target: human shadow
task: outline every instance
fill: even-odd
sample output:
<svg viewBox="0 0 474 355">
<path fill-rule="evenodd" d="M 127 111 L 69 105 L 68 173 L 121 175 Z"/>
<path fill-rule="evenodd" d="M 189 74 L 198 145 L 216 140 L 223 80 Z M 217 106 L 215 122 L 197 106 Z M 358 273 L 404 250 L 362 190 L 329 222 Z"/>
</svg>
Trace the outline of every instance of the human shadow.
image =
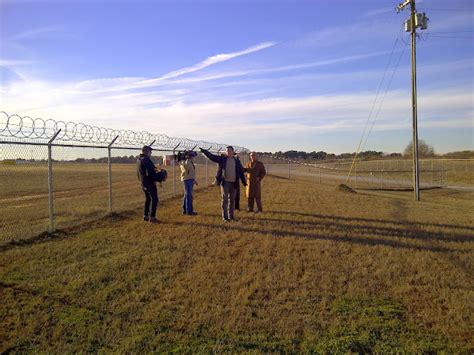
<svg viewBox="0 0 474 355">
<path fill-rule="evenodd" d="M 349 230 L 353 233 L 363 235 L 380 235 L 386 237 L 403 238 L 419 240 L 445 241 L 452 242 L 463 242 L 474 241 L 474 237 L 472 235 L 439 233 L 431 232 L 419 229 L 410 224 L 405 225 L 401 223 L 401 228 L 396 228 L 377 225 L 373 221 L 371 225 L 365 224 L 357 224 L 338 221 L 336 222 L 328 220 L 327 217 L 322 220 L 316 222 L 312 221 L 296 221 L 288 219 L 257 218 L 253 217 L 246 217 L 246 220 L 256 221 L 254 222 L 262 221 L 272 223 L 283 223 L 297 226 L 302 229 L 314 229 L 314 227 L 323 227 L 332 230 Z M 386 222 L 377 222 L 381 224 Z"/>
<path fill-rule="evenodd" d="M 334 215 L 329 215 L 309 213 L 289 211 L 273 210 L 268 210 L 269 213 L 284 215 L 302 216 L 307 217 L 320 218 L 329 218 L 334 220 L 347 221 L 353 221 L 375 223 L 383 223 L 397 225 L 417 227 L 421 225 L 432 227 L 443 228 L 448 228 L 468 230 L 474 232 L 474 226 L 467 226 L 447 224 L 439 224 L 420 222 L 421 223 L 411 222 L 400 222 L 392 220 L 375 219 L 356 217 L 346 217 Z M 474 235 L 471 236 L 474 237 Z"/>
<path fill-rule="evenodd" d="M 348 234 L 349 230 L 347 228 L 343 229 L 335 229 L 331 231 L 334 235 L 330 236 L 321 234 L 323 233 L 292 231 L 287 231 L 280 229 L 273 229 L 266 225 L 259 228 L 242 226 L 239 222 L 227 222 L 222 224 L 218 224 L 195 222 L 184 222 L 184 223 L 194 227 L 210 228 L 223 231 L 229 230 L 233 230 L 245 233 L 261 235 L 267 235 L 275 237 L 286 237 L 299 238 L 311 240 L 324 240 L 336 242 L 362 245 L 367 246 L 372 246 L 381 245 L 390 247 L 421 251 L 442 252 L 466 252 L 462 250 L 436 245 L 418 245 L 396 240 L 389 240 L 381 238 L 371 237 L 364 238 L 359 236 L 352 236 Z M 170 222 L 168 223 L 182 226 L 183 222 Z M 245 222 L 245 219 L 240 220 Z"/>
</svg>

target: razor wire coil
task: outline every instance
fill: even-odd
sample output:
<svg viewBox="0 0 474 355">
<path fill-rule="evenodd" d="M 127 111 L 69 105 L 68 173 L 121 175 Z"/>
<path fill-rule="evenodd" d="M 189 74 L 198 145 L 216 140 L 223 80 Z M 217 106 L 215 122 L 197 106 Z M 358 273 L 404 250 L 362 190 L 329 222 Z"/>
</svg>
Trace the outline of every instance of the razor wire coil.
<svg viewBox="0 0 474 355">
<path fill-rule="evenodd" d="M 176 147 L 180 150 L 192 149 L 196 146 L 214 151 L 225 150 L 227 144 L 216 143 L 199 140 L 194 140 L 182 137 L 173 137 L 160 133 L 155 134 L 144 131 L 135 131 L 123 129 L 116 129 L 100 127 L 79 122 L 66 121 L 57 121 L 52 119 L 34 118 L 27 116 L 21 116 L 17 114 L 9 114 L 0 110 L 0 137 L 6 137 L 20 139 L 45 140 L 49 140 L 59 131 L 55 141 L 72 142 L 94 144 L 103 144 L 108 145 L 117 137 L 113 145 L 148 145 L 154 142 L 153 146 L 165 149 L 172 149 Z M 247 148 L 234 145 L 234 149 L 239 152 L 249 152 Z"/>
</svg>

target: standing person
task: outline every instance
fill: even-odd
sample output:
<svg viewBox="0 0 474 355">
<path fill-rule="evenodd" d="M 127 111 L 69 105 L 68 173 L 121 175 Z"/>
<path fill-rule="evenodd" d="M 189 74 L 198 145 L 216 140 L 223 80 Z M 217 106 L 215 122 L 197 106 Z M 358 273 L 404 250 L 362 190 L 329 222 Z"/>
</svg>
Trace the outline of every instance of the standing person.
<svg viewBox="0 0 474 355">
<path fill-rule="evenodd" d="M 261 189 L 261 180 L 266 176 L 266 171 L 263 163 L 259 161 L 256 152 L 252 152 L 250 155 L 250 161 L 246 165 L 245 169 L 247 180 L 247 184 L 246 193 L 248 200 L 248 212 L 253 212 L 254 204 L 254 200 L 256 200 L 257 208 L 257 213 L 262 212 Z"/>
<path fill-rule="evenodd" d="M 183 182 L 184 192 L 182 210 L 183 215 L 198 215 L 193 209 L 193 189 L 194 185 L 198 185 L 196 178 L 195 166 L 193 160 L 196 153 L 191 151 L 187 151 L 189 152 L 185 152 L 185 159 L 180 162 L 181 176 L 181 181 Z"/>
<path fill-rule="evenodd" d="M 235 207 L 235 210 L 240 211 L 240 183 L 237 183 L 236 186 Z M 238 155 L 236 153 L 235 157 L 240 163 L 240 159 Z"/>
<path fill-rule="evenodd" d="M 158 202 L 158 196 L 156 184 L 157 178 L 155 166 L 151 159 L 152 148 L 148 146 L 144 146 L 142 149 L 142 153 L 137 160 L 137 174 L 140 181 L 142 189 L 145 195 L 144 215 L 143 220 L 153 223 L 159 223 L 156 217 L 156 213 Z"/>
<path fill-rule="evenodd" d="M 245 187 L 246 183 L 243 168 L 239 160 L 234 157 L 235 153 L 232 146 L 227 146 L 227 154 L 223 156 L 213 154 L 201 147 L 201 151 L 212 161 L 219 164 L 219 168 L 217 173 L 216 180 L 217 184 L 221 186 L 222 204 L 222 217 L 224 221 L 235 220 L 234 215 L 235 201 L 236 189 L 240 179 Z"/>
</svg>

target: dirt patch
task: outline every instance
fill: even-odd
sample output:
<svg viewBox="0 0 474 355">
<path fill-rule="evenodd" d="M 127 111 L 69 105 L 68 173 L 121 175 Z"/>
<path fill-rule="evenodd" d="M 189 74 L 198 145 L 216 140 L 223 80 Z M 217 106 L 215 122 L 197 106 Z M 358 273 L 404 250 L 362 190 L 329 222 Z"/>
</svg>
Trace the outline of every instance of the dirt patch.
<svg viewBox="0 0 474 355">
<path fill-rule="evenodd" d="M 357 192 L 350 187 L 344 184 L 339 184 L 336 188 L 337 192 L 338 191 L 349 193 L 355 193 Z"/>
</svg>

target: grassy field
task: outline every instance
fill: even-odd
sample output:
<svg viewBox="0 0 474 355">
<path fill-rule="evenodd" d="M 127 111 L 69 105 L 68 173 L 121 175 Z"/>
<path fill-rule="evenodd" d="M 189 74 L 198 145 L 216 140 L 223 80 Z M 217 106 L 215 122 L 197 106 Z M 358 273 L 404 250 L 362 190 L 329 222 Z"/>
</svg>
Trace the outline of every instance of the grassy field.
<svg viewBox="0 0 474 355">
<path fill-rule="evenodd" d="M 264 184 L 264 214 L 237 213 L 240 221 L 224 224 L 219 217 L 219 194 L 216 187 L 196 192 L 195 203 L 199 216 L 181 216 L 179 199 L 169 199 L 159 206 L 159 217 L 164 223 L 153 225 L 142 222 L 139 208 L 84 225 L 79 229 L 48 236 L 22 245 L 5 243 L 0 250 L 0 352 L 85 352 L 108 351 L 133 352 L 157 351 L 198 352 L 404 352 L 408 353 L 441 351 L 473 353 L 474 349 L 474 238 L 473 193 L 444 190 L 423 191 L 423 201 L 414 203 L 410 192 L 377 191 L 356 193 L 337 191 L 333 186 L 269 177 Z"/>
<path fill-rule="evenodd" d="M 0 164 L 0 246 L 13 240 L 22 240 L 31 238 L 48 230 L 49 223 L 47 167 L 46 163 L 35 162 L 12 165 Z M 53 179 L 55 227 L 61 229 L 79 226 L 84 223 L 96 220 L 106 215 L 108 211 L 108 173 L 106 164 L 93 163 L 54 162 L 53 167 Z M 113 209 L 117 212 L 126 211 L 141 205 L 142 196 L 137 179 L 135 164 L 121 164 L 113 163 L 112 170 Z M 349 183 L 353 188 L 398 189 L 411 187 L 411 173 L 376 172 L 371 175 L 360 173 L 353 174 Z M 292 165 L 290 173 L 292 179 L 311 181 L 334 186 L 344 181 L 348 171 L 323 169 L 320 177 L 318 168 L 314 168 Z M 444 173 L 443 184 L 455 184 L 474 188 L 474 173 L 469 164 L 454 162 L 449 167 L 450 171 Z M 369 164 L 366 168 L 383 169 L 399 169 L 408 163 L 404 161 L 388 161 L 383 164 L 375 162 L 363 162 Z M 173 196 L 172 167 L 166 167 L 171 176 L 159 189 L 159 197 L 163 200 Z M 270 173 L 284 177 L 288 177 L 288 164 L 268 164 L 267 168 Z M 435 184 L 441 181 L 440 173 L 422 172 L 421 183 Z M 197 165 L 200 188 L 208 185 L 205 180 L 206 174 L 206 165 Z M 216 166 L 211 163 L 208 167 L 208 183 L 212 182 Z M 177 194 L 181 193 L 182 188 L 179 179 L 179 172 L 177 167 Z M 342 168 L 348 164 L 333 163 L 335 167 Z M 446 181 L 447 173 L 450 181 Z M 432 165 L 427 163 L 425 168 Z"/>
<path fill-rule="evenodd" d="M 13 240 L 19 240 L 28 239 L 48 230 L 49 225 L 47 168 L 46 164 L 35 163 L 12 166 L 0 165 L 0 177 L 1 181 L 0 198 L 0 246 Z M 84 223 L 96 220 L 106 215 L 108 211 L 108 173 L 106 164 L 62 163 L 55 163 L 53 173 L 53 181 L 55 221 L 55 227 L 61 229 L 79 226 Z M 113 209 L 116 213 L 138 207 L 142 204 L 143 197 L 136 174 L 136 164 L 112 164 L 112 171 Z M 172 167 L 167 167 L 170 177 L 159 189 L 160 199 L 167 199 L 173 196 Z M 206 186 L 205 175 L 205 166 L 198 166 L 199 182 L 201 186 Z M 177 193 L 181 194 L 182 188 L 179 179 L 179 168 L 176 168 L 177 177 Z M 209 182 L 214 172 L 214 166 L 209 165 Z"/>
</svg>

